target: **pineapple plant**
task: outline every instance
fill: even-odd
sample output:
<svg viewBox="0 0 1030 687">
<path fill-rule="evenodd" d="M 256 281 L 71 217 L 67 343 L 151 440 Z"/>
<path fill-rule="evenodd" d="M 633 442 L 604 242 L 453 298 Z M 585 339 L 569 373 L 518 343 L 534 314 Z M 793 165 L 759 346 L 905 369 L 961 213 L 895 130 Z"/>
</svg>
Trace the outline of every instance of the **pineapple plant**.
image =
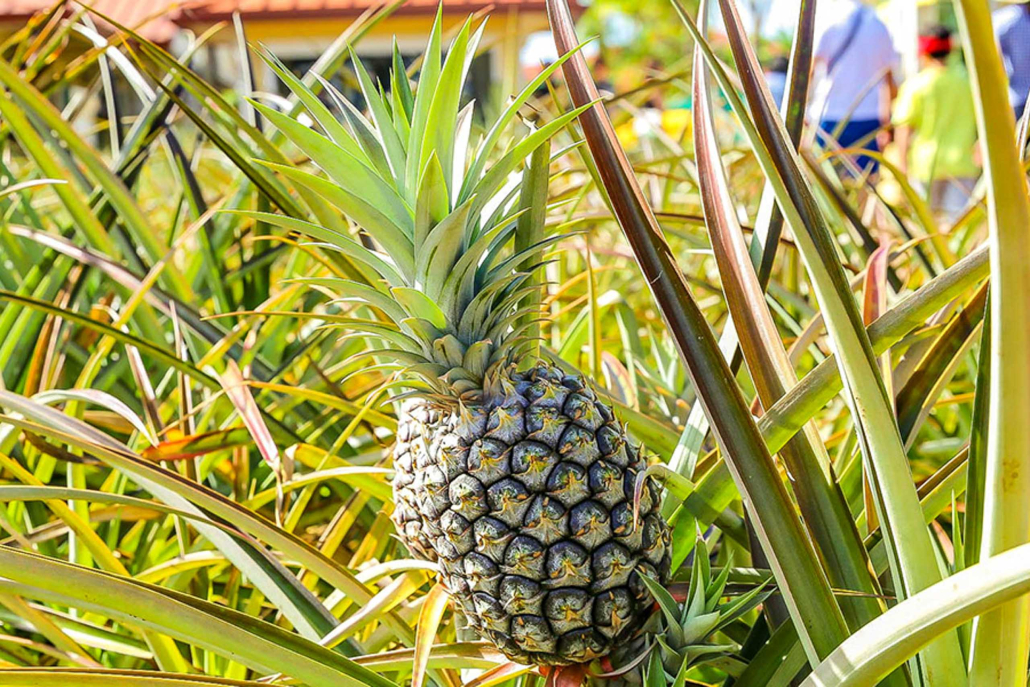
<svg viewBox="0 0 1030 687">
<path fill-rule="evenodd" d="M 577 265 L 542 236 L 549 136 L 576 115 L 519 127 L 515 108 L 487 128 L 457 97 L 478 33 L 464 30 L 444 63 L 437 35 L 414 92 L 400 70 L 381 90 L 360 71 L 369 109 L 330 115 L 334 94 L 315 80 L 336 73 L 346 47 L 401 4 L 394 1 L 356 21 L 300 82 L 283 72 L 299 100 L 290 116 L 262 110 L 260 125 L 187 66 L 202 36 L 180 58 L 136 35 L 79 56 L 84 16 L 58 3 L 7 39 L 0 63 L 5 257 L 0 293 L 2 442 L 0 483 L 7 536 L 0 550 L 0 685 L 261 684 L 278 679 L 309 685 L 457 684 L 469 669 L 489 671 L 474 682 L 517 687 L 578 685 L 577 677 L 619 685 L 1004 685 L 1026 683 L 1025 618 L 1030 556 L 1021 526 L 1026 490 L 992 478 L 1026 462 L 1027 332 L 1010 324 L 1022 314 L 1030 203 L 1016 140 L 1008 99 L 986 0 L 957 0 L 958 17 L 973 78 L 987 174 L 970 210 L 937 241 L 872 256 L 827 216 L 869 181 L 836 175 L 820 150 L 808 150 L 834 184 L 808 189 L 810 162 L 797 165 L 732 0 L 717 3 L 736 69 L 719 58 L 684 7 L 674 4 L 735 115 L 703 105 L 705 70 L 694 68 L 694 146 L 623 151 L 599 107 L 579 119 L 607 197 L 588 191 L 570 214 L 578 226 L 604 228 L 615 213 L 646 278 L 625 266 L 625 252 L 595 253 L 606 269 L 597 285 L 626 295 L 627 332 L 651 329 L 652 354 L 636 340 L 622 343 L 633 375 L 648 445 L 678 458 L 658 469 L 679 505 L 672 565 L 695 552 L 671 584 L 644 550 L 655 491 L 642 477 L 640 550 L 618 526 L 623 501 L 608 505 L 589 480 L 598 463 L 632 473 L 640 454 L 601 448 L 602 435 L 626 438 L 587 380 L 541 358 L 533 343 L 535 268 L 544 259 Z M 152 100 L 139 88 L 141 115 L 123 140 L 111 114 L 101 127 L 113 144 L 94 149 L 76 126 L 91 108 L 55 108 L 51 97 L 69 83 L 104 83 L 100 59 L 161 91 Z M 612 530 L 589 543 L 549 484 L 529 484 L 515 453 L 536 445 L 586 474 L 585 498 Z M 461 612 L 441 615 L 445 581 L 481 629 L 520 660 L 565 661 L 584 622 L 607 655 L 589 663 L 524 669 L 465 639 Z M 886 261 L 904 284 L 865 332 L 862 318 L 827 317 L 854 298 L 846 281 L 825 278 L 842 260 L 847 270 L 869 266 L 863 288 L 887 292 Z M 801 3 L 785 125 L 803 121 L 815 3 Z M 584 466 L 527 429 L 535 413 L 594 437 L 600 455 Z M 514 572 L 506 553 L 518 538 L 539 536 L 546 497 L 560 540 L 544 545 L 542 569 Z M 350 330 L 343 339 L 288 320 L 322 298 L 281 279 L 298 276 L 353 303 L 309 316 Z M 402 426 L 377 408 L 356 354 L 375 340 L 373 363 L 398 374 L 390 387 Z M 548 556 L 576 544 L 590 560 L 579 587 L 549 577 Z M 732 374 L 708 323 L 734 319 L 748 373 Z M 609 590 L 596 555 L 611 541 L 624 545 L 635 569 Z M 396 514 L 383 466 L 367 464 L 389 429 L 397 436 Z M 561 67 L 575 104 L 596 99 L 587 65 L 575 57 Z M 807 472 L 771 462 L 797 441 L 832 459 Z M 790 369 L 775 366 L 785 335 L 826 329 Z M 560 51 L 578 45 L 566 0 L 547 0 Z M 736 239 L 745 215 L 766 242 L 757 275 Z M 509 479 L 524 488 L 530 506 L 511 497 L 495 517 L 490 490 Z M 906 205 L 895 208 L 917 236 L 938 236 L 940 227 Z M 776 195 L 793 240 L 779 241 L 761 200 Z M 606 624 L 613 598 L 643 599 L 641 582 L 655 599 Z M 549 631 L 550 654 L 516 645 L 533 626 Z M 898 394 L 882 398 L 877 361 L 890 359 Z M 877 467 L 899 457 L 903 472 L 865 492 Z M 402 561 L 409 551 L 438 562 L 442 581 L 427 594 L 431 566 Z M 713 145 L 724 125 L 743 133 L 751 147 Z M 480 553 L 495 521 L 506 541 L 503 554 Z M 291 245 L 306 234 L 322 245 L 266 252 L 266 237 Z M 716 258 L 678 251 L 706 233 Z M 311 176 L 295 166 L 298 146 L 325 171 Z M 655 171 L 655 194 L 641 194 L 634 170 Z M 834 526 L 820 505 L 844 498 L 843 520 Z M 864 227 L 899 244 L 907 233 L 892 225 Z M 948 577 L 916 592 L 912 572 Z M 833 400 L 842 390 L 861 399 L 860 414 Z M 932 535 L 927 556 L 896 555 Z M 554 598 L 585 599 L 556 619 Z M 688 219 L 688 229 L 662 240 L 663 226 Z M 687 285 L 725 293 L 696 302 Z M 696 174 L 665 173 L 697 156 Z M 251 154 L 281 163 L 273 173 L 252 163 Z M 662 338 L 678 344 L 682 367 L 662 348 Z M 473 578 L 478 564 L 497 566 L 496 577 Z M 460 512 L 466 503 L 489 510 L 473 520 Z M 770 593 L 785 607 L 757 614 Z M 393 514 L 407 547 L 390 542 Z M 327 389 L 365 404 L 328 402 Z M 218 214 L 265 206 L 277 214 Z M 900 430 L 903 452 L 883 449 Z M 691 543 L 695 521 L 710 540 Z M 677 79 L 644 87 L 683 89 Z"/>
<path fill-rule="evenodd" d="M 733 557 L 716 575 L 711 568 L 707 543 L 701 533 L 697 532 L 690 577 L 687 585 L 677 584 L 667 589 L 650 578 L 642 578 L 653 594 L 660 611 L 647 620 L 647 636 L 638 637 L 620 646 L 602 662 L 613 685 L 665 684 L 684 685 L 689 671 L 703 664 L 715 664 L 735 678 L 746 664 L 738 658 L 736 644 L 717 644 L 712 641 L 725 628 L 764 602 L 773 593 L 763 584 L 758 584 L 738 595 L 731 595 L 727 588 Z"/>
<path fill-rule="evenodd" d="M 585 109 L 574 110 L 529 131 L 506 147 L 500 144 L 531 94 L 561 63 L 552 65 L 518 95 L 476 145 L 471 138 L 474 104 L 459 107 L 462 88 L 482 32 L 465 22 L 443 60 L 439 15 L 432 31 L 416 88 L 412 90 L 397 50 L 388 91 L 373 82 L 356 57 L 351 56 L 371 116 L 367 118 L 325 83 L 343 116 L 342 122 L 305 86 L 270 56 L 265 57 L 324 131 L 321 135 L 294 118 L 254 103 L 271 122 L 329 176 L 329 180 L 289 166 L 277 169 L 297 185 L 339 205 L 372 243 L 360 243 L 337 231 L 280 216 L 262 215 L 261 219 L 311 235 L 349 259 L 356 278 L 318 278 L 314 285 L 371 307 L 380 317 L 339 322 L 348 332 L 386 343 L 367 354 L 397 375 L 398 426 L 394 454 L 394 521 L 400 537 L 414 555 L 438 562 L 442 577 L 472 627 L 516 662 L 549 665 L 580 664 L 604 655 L 633 635 L 652 611 L 654 601 L 643 578 L 666 582 L 671 560 L 670 530 L 658 512 L 658 485 L 646 475 L 644 450 L 633 445 L 610 405 L 601 400 L 587 379 L 540 358 L 532 331 L 536 317 L 534 274 L 558 235 L 515 247 L 519 170 L 526 158 Z M 645 483 L 638 500 L 633 499 L 638 476 Z"/>
</svg>

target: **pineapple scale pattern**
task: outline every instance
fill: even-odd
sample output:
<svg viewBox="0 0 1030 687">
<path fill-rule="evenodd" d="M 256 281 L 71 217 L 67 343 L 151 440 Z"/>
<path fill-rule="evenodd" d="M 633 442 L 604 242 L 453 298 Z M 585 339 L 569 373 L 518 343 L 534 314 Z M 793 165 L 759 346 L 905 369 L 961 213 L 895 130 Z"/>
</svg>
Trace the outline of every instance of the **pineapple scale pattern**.
<svg viewBox="0 0 1030 687">
<path fill-rule="evenodd" d="M 640 573 L 665 582 L 669 572 L 671 547 L 668 527 L 657 511 L 658 486 L 649 478 L 642 495 L 637 526 L 633 524 L 633 492 L 637 475 L 647 467 L 642 452 L 631 448 L 624 430 L 608 407 L 579 379 L 544 364 L 525 372 L 503 376 L 500 393 L 472 410 L 448 411 L 422 404 L 403 412 L 395 454 L 395 522 L 403 540 L 415 554 L 440 563 L 444 579 L 472 626 L 516 662 L 555 665 L 581 663 L 606 654 L 640 626 L 653 605 Z"/>
</svg>

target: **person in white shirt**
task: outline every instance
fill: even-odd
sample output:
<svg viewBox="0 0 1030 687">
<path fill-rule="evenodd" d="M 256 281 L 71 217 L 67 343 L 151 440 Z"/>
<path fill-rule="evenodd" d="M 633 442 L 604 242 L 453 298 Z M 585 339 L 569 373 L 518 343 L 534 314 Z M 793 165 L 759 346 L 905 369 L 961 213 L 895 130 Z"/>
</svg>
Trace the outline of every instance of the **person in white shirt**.
<svg viewBox="0 0 1030 687">
<path fill-rule="evenodd" d="M 1017 120 L 1022 116 L 1030 94 L 1030 0 L 1007 0 L 1011 5 L 998 9 L 993 15 L 993 23 L 1009 81 L 1010 96 Z"/>
<path fill-rule="evenodd" d="M 891 102 L 896 92 L 896 75 L 899 69 L 899 57 L 888 30 L 873 8 L 858 0 L 829 0 L 818 5 L 815 35 L 815 80 L 811 114 L 819 122 L 820 134 L 825 139 L 833 136 L 842 148 L 860 147 L 874 151 L 880 151 L 879 138 L 890 119 Z M 859 168 L 876 172 L 878 165 L 874 159 L 859 154 L 855 160 Z"/>
<path fill-rule="evenodd" d="M 787 58 L 782 56 L 777 56 L 770 60 L 765 70 L 765 77 L 775 104 L 779 108 L 782 104 L 787 85 L 789 62 Z"/>
</svg>

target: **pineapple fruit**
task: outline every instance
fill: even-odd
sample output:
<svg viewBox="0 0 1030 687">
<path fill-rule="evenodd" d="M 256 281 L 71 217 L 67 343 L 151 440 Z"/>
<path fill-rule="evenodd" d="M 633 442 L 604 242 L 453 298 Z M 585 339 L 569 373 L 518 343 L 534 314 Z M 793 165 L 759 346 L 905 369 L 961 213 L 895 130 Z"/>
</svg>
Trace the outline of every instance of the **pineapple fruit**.
<svg viewBox="0 0 1030 687">
<path fill-rule="evenodd" d="M 344 117 L 340 123 L 313 92 L 270 57 L 265 57 L 325 132 L 320 135 L 297 120 L 255 102 L 257 108 L 328 175 L 330 181 L 292 167 L 276 167 L 298 187 L 334 204 L 375 242 L 373 250 L 334 229 L 280 216 L 262 215 L 262 219 L 312 236 L 345 255 L 361 279 L 319 278 L 308 281 L 371 307 L 380 315 L 376 320 L 351 319 L 341 326 L 384 344 L 370 352 L 381 366 L 394 367 L 407 390 L 400 395 L 394 463 L 395 521 L 399 535 L 414 555 L 439 562 L 442 577 L 472 627 L 516 662 L 554 665 L 582 663 L 603 655 L 633 636 L 654 608 L 644 575 L 664 584 L 670 570 L 670 531 L 658 512 L 658 486 L 648 476 L 634 518 L 634 486 L 646 465 L 641 449 L 633 447 L 613 412 L 582 378 L 535 358 L 535 342 L 525 334 L 535 316 L 525 304 L 543 254 L 558 236 L 517 251 L 512 246 L 518 212 L 511 210 L 519 185 L 511 181 L 527 156 L 583 110 L 572 111 L 528 133 L 505 148 L 500 145 L 519 109 L 559 64 L 554 64 L 517 96 L 477 144 L 471 140 L 473 104 L 459 109 L 461 90 L 482 32 L 465 23 L 443 60 L 438 15 L 414 92 L 396 49 L 389 91 L 373 83 L 357 59 L 351 56 L 371 115 L 367 118 L 325 84 Z"/>
<path fill-rule="evenodd" d="M 395 454 L 395 521 L 403 539 L 420 555 L 440 562 L 446 582 L 473 627 L 515 661 L 549 664 L 579 663 L 604 655 L 636 629 L 650 611 L 650 595 L 640 575 L 664 580 L 669 568 L 668 529 L 656 510 L 658 493 L 652 481 L 642 493 L 639 525 L 634 525 L 633 494 L 636 475 L 646 467 L 642 454 L 632 449 L 609 407 L 598 399 L 582 379 L 541 363 L 524 372 L 513 372 L 499 363 L 485 389 L 458 405 L 420 403 L 403 414 Z"/>
</svg>

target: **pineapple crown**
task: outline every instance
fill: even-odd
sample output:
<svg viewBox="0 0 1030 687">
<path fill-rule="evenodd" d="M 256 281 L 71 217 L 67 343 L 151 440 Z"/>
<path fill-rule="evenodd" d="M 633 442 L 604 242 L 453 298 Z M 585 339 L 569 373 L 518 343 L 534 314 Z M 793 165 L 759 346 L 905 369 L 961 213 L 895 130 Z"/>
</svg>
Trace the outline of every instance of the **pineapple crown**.
<svg viewBox="0 0 1030 687">
<path fill-rule="evenodd" d="M 450 397 L 479 393 L 502 364 L 518 358 L 530 317 L 519 306 L 536 287 L 530 276 L 543 264 L 541 254 L 561 236 L 547 237 L 517 251 L 513 246 L 519 212 L 513 210 L 519 186 L 515 177 L 527 156 L 587 108 L 573 110 L 514 139 L 506 135 L 523 105 L 567 57 L 552 64 L 515 96 L 490 128 L 472 140 L 474 101 L 461 107 L 461 94 L 486 23 L 473 30 L 471 16 L 460 29 L 443 59 L 440 14 L 438 10 L 414 90 L 395 42 L 389 90 L 374 82 L 355 54 L 351 58 L 369 115 L 362 114 L 327 81 L 321 83 L 343 116 L 339 120 L 313 91 L 267 51 L 262 56 L 302 104 L 322 133 L 293 117 L 256 102 L 254 106 L 325 173 L 327 179 L 291 166 L 264 163 L 292 181 L 302 193 L 313 194 L 334 205 L 372 240 L 357 242 L 340 229 L 264 213 L 244 213 L 308 235 L 348 258 L 363 279 L 319 278 L 299 280 L 376 308 L 384 320 L 348 319 L 340 323 L 353 332 L 385 342 L 386 347 L 367 352 L 404 369 L 408 386 Z"/>
<path fill-rule="evenodd" d="M 713 662 L 731 657 L 737 646 L 728 644 L 715 644 L 710 641 L 715 634 L 763 602 L 772 592 L 762 584 L 739 596 L 723 602 L 733 562 L 728 562 L 717 575 L 713 575 L 707 544 L 699 531 L 694 548 L 694 561 L 688 586 L 680 599 L 654 579 L 642 575 L 643 581 L 653 596 L 660 612 L 657 616 L 652 645 L 613 674 L 621 674 L 640 666 L 643 674 L 642 683 L 649 685 L 684 685 L 688 670 L 702 663 Z"/>
</svg>

